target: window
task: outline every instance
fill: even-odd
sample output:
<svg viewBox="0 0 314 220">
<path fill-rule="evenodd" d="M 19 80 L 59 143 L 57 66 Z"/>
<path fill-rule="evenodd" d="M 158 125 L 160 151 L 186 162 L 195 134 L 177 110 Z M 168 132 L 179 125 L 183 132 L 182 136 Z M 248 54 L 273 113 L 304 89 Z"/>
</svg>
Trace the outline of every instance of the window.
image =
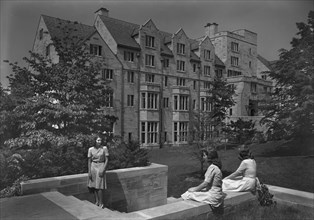
<svg viewBox="0 0 314 220">
<path fill-rule="evenodd" d="M 266 80 L 267 79 L 267 75 L 262 75 L 262 77 L 261 75 L 262 79 Z"/>
<path fill-rule="evenodd" d="M 257 91 L 257 84 L 255 83 L 251 83 L 251 91 L 252 93 L 256 93 Z"/>
<path fill-rule="evenodd" d="M 232 109 L 233 108 L 230 108 L 229 111 L 229 115 L 232 116 L 232 112 L 233 114 Z"/>
<path fill-rule="evenodd" d="M 238 52 L 238 43 L 232 42 L 231 43 L 231 50 L 234 52 Z"/>
<path fill-rule="evenodd" d="M 90 44 L 90 54 L 98 56 L 101 56 L 102 54 L 102 46 L 94 44 Z"/>
<path fill-rule="evenodd" d="M 196 90 L 196 83 L 198 82 L 194 81 L 193 82 L 193 89 Z"/>
<path fill-rule="evenodd" d="M 129 51 L 124 51 L 124 59 L 125 61 L 134 62 L 134 53 Z"/>
<path fill-rule="evenodd" d="M 128 142 L 131 142 L 132 140 L 132 133 L 130 131 L 128 134 Z"/>
<path fill-rule="evenodd" d="M 229 84 L 226 86 L 228 86 L 230 90 L 234 91 L 236 88 L 237 87 L 233 84 Z"/>
<path fill-rule="evenodd" d="M 169 66 L 169 59 L 164 59 L 163 62 L 163 66 L 166 68 L 170 67 Z"/>
<path fill-rule="evenodd" d="M 234 66 L 238 66 L 239 60 L 239 58 L 237 57 L 231 56 L 231 65 Z"/>
<path fill-rule="evenodd" d="M 141 125 L 141 140 L 143 144 L 156 144 L 158 140 L 158 122 L 142 122 Z"/>
<path fill-rule="evenodd" d="M 251 68 L 251 61 L 249 61 L 249 68 Z"/>
<path fill-rule="evenodd" d="M 210 50 L 204 50 L 204 59 L 206 60 L 210 60 Z"/>
<path fill-rule="evenodd" d="M 190 108 L 188 108 L 188 104 L 189 96 L 187 95 L 175 95 L 174 98 L 174 110 L 186 111 Z"/>
<path fill-rule="evenodd" d="M 156 109 L 154 110 L 158 109 L 158 95 L 157 93 L 147 92 L 143 92 L 141 96 L 141 108 L 144 109 Z"/>
<path fill-rule="evenodd" d="M 113 107 L 113 93 L 114 92 L 110 91 L 106 93 L 105 96 L 105 105 L 103 106 L 108 107 Z"/>
<path fill-rule="evenodd" d="M 240 71 L 228 70 L 227 76 L 230 77 L 232 77 L 242 75 L 242 73 Z"/>
<path fill-rule="evenodd" d="M 132 107 L 134 106 L 134 95 L 128 95 L 127 98 L 127 106 Z"/>
<path fill-rule="evenodd" d="M 130 83 L 134 83 L 134 72 L 132 71 L 128 71 L 127 74 L 127 81 Z"/>
<path fill-rule="evenodd" d="M 185 61 L 179 60 L 177 60 L 177 71 L 179 71 L 184 72 L 185 70 Z"/>
<path fill-rule="evenodd" d="M 174 137 L 174 142 L 187 142 L 188 140 L 188 122 L 174 122 L 174 127 L 173 131 Z"/>
<path fill-rule="evenodd" d="M 210 66 L 206 66 L 205 64 L 204 69 L 204 75 L 206 76 L 210 76 Z"/>
<path fill-rule="evenodd" d="M 168 76 L 165 76 L 164 81 L 164 86 L 167 87 L 168 85 Z"/>
<path fill-rule="evenodd" d="M 252 50 L 253 49 L 249 48 L 249 54 L 252 55 Z"/>
<path fill-rule="evenodd" d="M 196 73 L 197 68 L 197 64 L 194 63 L 193 66 L 193 72 Z"/>
<path fill-rule="evenodd" d="M 155 62 L 154 57 L 155 56 L 146 54 L 145 57 L 145 65 L 147 66 L 154 67 L 155 66 Z"/>
<path fill-rule="evenodd" d="M 145 43 L 146 41 L 145 46 L 147 47 L 154 48 L 155 46 L 154 42 L 155 44 L 155 38 L 152 36 L 146 35 L 146 39 Z"/>
<path fill-rule="evenodd" d="M 146 108 L 146 93 L 141 93 L 141 108 L 144 109 Z"/>
<path fill-rule="evenodd" d="M 201 101 L 200 106 L 201 104 L 200 108 L 201 108 L 200 110 L 204 112 L 210 112 L 212 107 L 211 103 L 210 103 L 206 97 L 201 97 Z"/>
<path fill-rule="evenodd" d="M 184 55 L 185 53 L 185 44 L 179 43 L 177 43 L 177 54 L 179 54 Z"/>
<path fill-rule="evenodd" d="M 39 40 L 42 40 L 43 38 L 43 29 L 40 29 L 39 34 Z"/>
<path fill-rule="evenodd" d="M 210 82 L 204 82 L 204 89 L 210 89 L 210 85 L 211 86 Z"/>
<path fill-rule="evenodd" d="M 217 78 L 222 78 L 223 74 L 222 73 L 222 69 L 216 69 L 215 72 Z"/>
<path fill-rule="evenodd" d="M 263 93 L 265 93 L 266 95 L 267 91 L 267 86 L 264 86 L 263 89 Z"/>
<path fill-rule="evenodd" d="M 145 82 L 153 83 L 155 81 L 154 78 L 155 80 L 155 75 L 153 74 L 148 74 L 148 72 L 145 76 Z"/>
<path fill-rule="evenodd" d="M 113 70 L 111 69 L 103 69 L 102 72 L 102 79 L 108 80 L 112 80 L 113 78 Z"/>
<path fill-rule="evenodd" d="M 49 44 L 46 48 L 46 57 L 50 57 L 52 45 L 53 44 Z"/>
<path fill-rule="evenodd" d="M 177 78 L 177 86 L 185 86 L 186 84 L 186 82 L 184 78 Z"/>
<path fill-rule="evenodd" d="M 170 98 L 167 97 L 163 98 L 163 106 L 164 108 L 168 108 L 169 106 L 169 99 Z"/>
<path fill-rule="evenodd" d="M 196 100 L 194 98 L 193 103 L 193 109 L 196 110 Z"/>
</svg>

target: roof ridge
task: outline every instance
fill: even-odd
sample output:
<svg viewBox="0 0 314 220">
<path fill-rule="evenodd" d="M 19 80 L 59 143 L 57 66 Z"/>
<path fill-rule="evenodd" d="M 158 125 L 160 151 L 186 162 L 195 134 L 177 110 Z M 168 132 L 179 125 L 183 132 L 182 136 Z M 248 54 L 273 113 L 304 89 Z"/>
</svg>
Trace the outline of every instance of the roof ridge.
<svg viewBox="0 0 314 220">
<path fill-rule="evenodd" d="M 98 15 L 101 17 L 108 18 L 114 20 L 115 20 L 126 23 L 134 25 L 137 25 L 139 27 L 141 26 L 138 24 L 133 23 L 119 19 L 107 16 L 102 15 Z"/>
<path fill-rule="evenodd" d="M 64 21 L 68 22 L 66 21 L 68 21 L 75 24 L 75 22 L 77 22 L 77 24 L 78 24 L 90 27 L 94 27 L 94 26 L 81 23 L 82 22 L 77 21 L 73 21 L 60 18 L 51 16 L 49 15 L 41 14 L 41 16 L 43 16 L 51 18 L 58 19 Z"/>
</svg>

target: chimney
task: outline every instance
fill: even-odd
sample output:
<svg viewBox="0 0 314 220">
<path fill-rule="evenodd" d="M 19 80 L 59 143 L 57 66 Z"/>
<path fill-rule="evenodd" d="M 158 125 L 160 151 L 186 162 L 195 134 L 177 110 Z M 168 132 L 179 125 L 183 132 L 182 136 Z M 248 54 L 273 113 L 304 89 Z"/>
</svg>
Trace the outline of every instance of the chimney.
<svg viewBox="0 0 314 220">
<path fill-rule="evenodd" d="M 98 16 L 96 15 L 100 15 L 104 16 L 109 17 L 109 10 L 105 8 L 101 8 L 97 10 L 94 14 L 95 14 L 95 18 Z"/>
<path fill-rule="evenodd" d="M 218 24 L 216 23 L 207 23 L 205 26 L 205 35 L 211 37 L 213 37 L 218 31 Z"/>
</svg>

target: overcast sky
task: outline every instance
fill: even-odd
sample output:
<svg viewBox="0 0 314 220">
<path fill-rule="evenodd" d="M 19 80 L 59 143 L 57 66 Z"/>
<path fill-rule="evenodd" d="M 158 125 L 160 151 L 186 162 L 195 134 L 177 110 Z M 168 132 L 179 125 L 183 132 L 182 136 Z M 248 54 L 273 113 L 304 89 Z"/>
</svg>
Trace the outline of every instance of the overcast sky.
<svg viewBox="0 0 314 220">
<path fill-rule="evenodd" d="M 22 60 L 23 57 L 28 56 L 28 51 L 32 49 L 35 34 L 40 16 L 42 14 L 78 22 L 85 24 L 92 25 L 94 18 L 94 12 L 101 7 L 106 7 L 109 11 L 109 16 L 122 20 L 138 24 L 143 24 L 151 18 L 159 30 L 165 31 L 173 33 L 182 28 L 190 38 L 197 38 L 204 35 L 204 24 L 215 22 L 219 24 L 219 31 L 230 31 L 240 29 L 248 29 L 258 34 L 258 53 L 268 60 L 273 60 L 278 59 L 278 50 L 281 48 L 289 49 L 291 40 L 297 34 L 296 22 L 306 22 L 309 11 L 314 9 L 313 0 L 228 0 L 230 1 L 222 0 L 179 0 L 165 1 L 161 0 L 157 1 L 153 0 L 123 0 L 108 1 L 98 0 L 31 0 L 0 0 L 1 4 L 1 27 L 1 42 L 0 46 L 1 52 L 0 62 L 1 72 L 1 83 L 5 88 L 8 83 L 5 77 L 11 73 L 8 64 L 1 62 L 4 60 L 17 61 L 22 65 L 26 65 Z"/>
</svg>

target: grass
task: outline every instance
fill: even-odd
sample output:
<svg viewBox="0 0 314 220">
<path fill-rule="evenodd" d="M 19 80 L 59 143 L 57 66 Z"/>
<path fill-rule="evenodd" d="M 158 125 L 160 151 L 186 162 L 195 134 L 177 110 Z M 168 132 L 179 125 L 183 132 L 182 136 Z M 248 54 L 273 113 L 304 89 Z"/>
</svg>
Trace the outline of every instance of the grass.
<svg viewBox="0 0 314 220">
<path fill-rule="evenodd" d="M 314 219 L 314 213 L 312 208 L 302 206 L 298 205 L 290 205 L 278 203 L 277 205 L 269 207 L 264 207 L 260 206 L 257 202 L 251 202 L 237 208 L 236 207 L 234 211 L 223 216 L 222 219 L 235 220 L 254 220 L 258 219 L 277 220 L 299 220 Z M 240 213 L 238 209 L 242 210 Z"/>
<path fill-rule="evenodd" d="M 288 141 L 268 142 L 268 143 L 252 145 L 251 150 L 255 157 L 258 166 L 257 171 L 259 179 L 265 183 L 298 190 L 310 192 L 314 192 L 314 154 L 313 139 L 298 141 Z M 172 147 L 160 149 L 151 149 L 149 153 L 151 162 L 168 165 L 168 197 L 172 196 L 177 198 L 190 187 L 198 184 L 202 181 L 203 177 L 200 173 L 200 165 L 198 161 L 192 158 L 191 153 L 191 147 L 188 146 L 184 147 Z M 237 157 L 237 149 L 232 148 L 225 151 L 224 148 L 218 151 L 223 164 L 222 172 L 225 176 L 236 170 L 240 163 Z"/>
</svg>

